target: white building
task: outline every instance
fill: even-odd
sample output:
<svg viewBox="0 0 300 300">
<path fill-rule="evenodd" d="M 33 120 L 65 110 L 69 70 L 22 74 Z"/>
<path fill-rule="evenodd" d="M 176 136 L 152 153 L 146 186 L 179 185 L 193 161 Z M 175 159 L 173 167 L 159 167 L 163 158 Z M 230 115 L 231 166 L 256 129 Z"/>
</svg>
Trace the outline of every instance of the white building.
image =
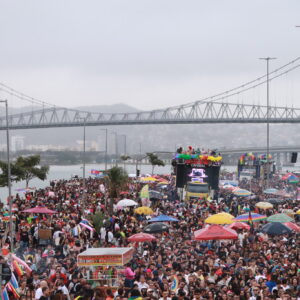
<svg viewBox="0 0 300 300">
<path fill-rule="evenodd" d="M 25 142 L 25 137 L 23 136 L 11 136 L 11 151 L 14 152 L 22 150 L 24 150 Z"/>
</svg>

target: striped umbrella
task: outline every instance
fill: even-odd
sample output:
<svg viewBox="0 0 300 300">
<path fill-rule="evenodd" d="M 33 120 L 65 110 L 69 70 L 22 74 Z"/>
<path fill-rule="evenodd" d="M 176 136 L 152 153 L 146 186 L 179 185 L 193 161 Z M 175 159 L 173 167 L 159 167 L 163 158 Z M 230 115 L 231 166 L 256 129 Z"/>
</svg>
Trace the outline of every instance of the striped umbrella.
<svg viewBox="0 0 300 300">
<path fill-rule="evenodd" d="M 294 231 L 298 233 L 300 232 L 300 228 L 297 224 L 290 222 L 285 223 L 283 224 L 288 227 Z"/>
<path fill-rule="evenodd" d="M 289 176 L 287 180 L 289 184 L 290 183 L 298 183 L 299 182 L 299 178 L 297 176 L 293 175 Z"/>
<path fill-rule="evenodd" d="M 251 221 L 251 218 L 253 222 L 258 222 L 264 220 L 268 219 L 267 218 L 267 216 L 254 213 L 250 215 L 252 216 L 250 218 L 249 213 L 245 214 L 240 215 L 233 219 L 233 221 L 240 222 L 247 222 Z"/>
<path fill-rule="evenodd" d="M 239 189 L 234 189 L 233 192 L 234 195 L 240 197 L 246 197 L 251 195 L 252 193 L 250 191 L 243 189 L 237 188 Z"/>
<path fill-rule="evenodd" d="M 269 217 L 267 219 L 268 222 L 276 222 L 285 223 L 293 221 L 293 218 L 292 218 L 287 215 L 283 213 L 278 213 L 280 214 L 276 214 Z"/>
</svg>

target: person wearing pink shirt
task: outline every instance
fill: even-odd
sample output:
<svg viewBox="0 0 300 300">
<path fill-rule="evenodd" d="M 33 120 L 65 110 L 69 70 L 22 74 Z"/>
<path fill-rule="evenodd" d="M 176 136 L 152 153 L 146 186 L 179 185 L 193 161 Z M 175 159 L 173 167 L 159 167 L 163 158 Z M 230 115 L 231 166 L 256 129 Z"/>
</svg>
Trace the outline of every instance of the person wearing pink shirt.
<svg viewBox="0 0 300 300">
<path fill-rule="evenodd" d="M 126 268 L 124 272 L 125 280 L 124 285 L 126 286 L 124 287 L 132 288 L 134 282 L 135 276 L 135 272 L 131 269 L 131 265 L 128 263 L 126 266 Z"/>
</svg>

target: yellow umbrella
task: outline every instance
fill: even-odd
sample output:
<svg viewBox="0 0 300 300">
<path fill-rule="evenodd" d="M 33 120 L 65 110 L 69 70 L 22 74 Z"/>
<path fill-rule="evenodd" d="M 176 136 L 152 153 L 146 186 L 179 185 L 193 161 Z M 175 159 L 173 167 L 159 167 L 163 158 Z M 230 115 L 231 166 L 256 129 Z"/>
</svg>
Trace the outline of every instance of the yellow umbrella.
<svg viewBox="0 0 300 300">
<path fill-rule="evenodd" d="M 273 208 L 273 205 L 271 203 L 267 202 L 257 202 L 255 206 L 261 209 L 268 209 Z"/>
<path fill-rule="evenodd" d="M 230 214 L 223 212 L 221 213 L 220 213 L 212 215 L 205 219 L 205 223 L 212 224 L 232 224 L 234 222 L 233 219 L 235 217 Z"/>
<path fill-rule="evenodd" d="M 153 182 L 157 181 L 157 179 L 153 177 L 143 177 L 139 180 L 142 182 Z"/>
<path fill-rule="evenodd" d="M 162 182 L 160 182 L 156 185 L 168 185 L 168 182 L 166 181 Z"/>
<path fill-rule="evenodd" d="M 151 215 L 153 214 L 153 210 L 149 207 L 145 206 L 141 206 L 143 207 L 138 207 L 134 212 L 138 214 Z"/>
</svg>

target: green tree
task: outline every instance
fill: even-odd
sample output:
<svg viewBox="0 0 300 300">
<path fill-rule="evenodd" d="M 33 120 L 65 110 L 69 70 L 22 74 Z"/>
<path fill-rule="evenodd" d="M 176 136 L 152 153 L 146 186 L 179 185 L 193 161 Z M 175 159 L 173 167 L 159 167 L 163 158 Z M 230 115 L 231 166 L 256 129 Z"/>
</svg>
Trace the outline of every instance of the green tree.
<svg viewBox="0 0 300 300">
<path fill-rule="evenodd" d="M 16 168 L 21 172 L 18 179 L 21 180 L 25 180 L 26 184 L 27 188 L 29 184 L 29 181 L 33 179 L 34 178 L 38 178 L 41 180 L 45 180 L 49 171 L 49 166 L 39 166 L 40 162 L 40 155 L 30 155 L 32 156 L 21 157 L 23 156 L 18 157 L 15 163 Z"/>
<path fill-rule="evenodd" d="M 146 153 L 150 163 L 152 166 L 152 173 L 153 175 L 155 166 L 165 166 L 165 164 L 162 160 L 158 158 L 158 156 L 153 153 Z"/>
<path fill-rule="evenodd" d="M 124 171 L 125 169 L 125 162 L 132 157 L 129 156 L 127 155 L 123 155 L 119 157 L 122 159 L 122 160 L 124 164 Z"/>
<path fill-rule="evenodd" d="M 0 178 L 0 185 L 1 187 L 8 186 L 8 166 L 7 162 L 3 161 L 0 161 L 0 167 L 1 171 Z M 22 169 L 14 163 L 12 162 L 10 163 L 11 171 L 11 182 L 16 182 L 22 180 L 21 177 L 23 173 L 22 174 Z"/>
<path fill-rule="evenodd" d="M 119 167 L 113 167 L 107 171 L 108 184 L 109 190 L 110 201 L 110 205 L 109 210 L 110 208 L 110 213 L 112 213 L 113 208 L 113 204 L 114 198 L 118 197 L 119 192 L 125 188 L 128 181 L 128 176 L 126 172 L 123 168 Z"/>
<path fill-rule="evenodd" d="M 104 217 L 103 213 L 99 212 L 94 213 L 96 214 L 90 216 L 90 219 L 94 226 L 97 233 L 100 234 L 100 230 L 103 225 Z"/>
</svg>

